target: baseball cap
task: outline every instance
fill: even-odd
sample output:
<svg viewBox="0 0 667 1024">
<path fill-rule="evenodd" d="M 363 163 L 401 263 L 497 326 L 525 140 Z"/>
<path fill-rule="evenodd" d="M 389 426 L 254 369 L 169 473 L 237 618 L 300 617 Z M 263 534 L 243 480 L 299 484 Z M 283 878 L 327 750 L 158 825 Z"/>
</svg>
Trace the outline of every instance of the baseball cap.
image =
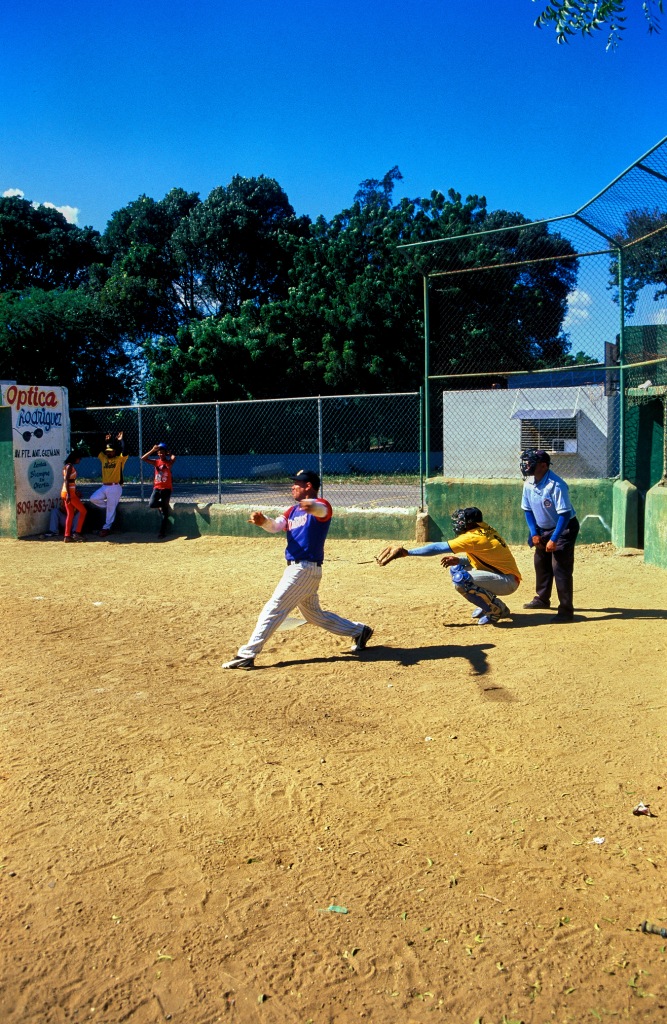
<svg viewBox="0 0 667 1024">
<path fill-rule="evenodd" d="M 315 490 L 319 490 L 321 482 L 319 475 L 315 471 L 309 470 L 300 470 L 291 477 L 292 482 L 304 485 L 309 483 L 313 486 Z"/>
<path fill-rule="evenodd" d="M 536 462 L 544 462 L 549 465 L 551 461 L 549 453 L 542 449 L 534 451 L 534 455 Z"/>
<path fill-rule="evenodd" d="M 157 448 L 165 450 L 169 449 L 168 448 L 168 446 L 164 443 L 159 443 L 157 446 Z"/>
</svg>

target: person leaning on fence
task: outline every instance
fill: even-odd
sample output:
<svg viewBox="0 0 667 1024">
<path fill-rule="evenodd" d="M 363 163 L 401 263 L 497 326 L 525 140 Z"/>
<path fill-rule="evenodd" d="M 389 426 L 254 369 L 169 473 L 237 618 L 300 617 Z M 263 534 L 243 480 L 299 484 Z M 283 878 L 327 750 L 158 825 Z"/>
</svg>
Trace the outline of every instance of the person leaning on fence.
<svg viewBox="0 0 667 1024">
<path fill-rule="evenodd" d="M 81 455 L 71 452 L 64 461 L 63 474 L 63 483 L 61 495 L 65 505 L 66 515 L 64 538 L 64 542 L 79 541 L 84 539 L 81 532 L 86 515 L 86 510 L 76 489 L 77 472 L 75 467 L 80 461 Z M 77 512 L 77 531 L 73 533 L 74 516 Z"/>
<path fill-rule="evenodd" d="M 172 490 L 172 466 L 176 459 L 175 455 L 170 452 L 165 443 L 155 444 L 152 449 L 141 457 L 142 461 L 151 464 L 154 470 L 154 481 L 153 490 L 149 503 L 149 508 L 157 509 L 161 512 L 162 518 L 158 538 L 165 538 L 171 512 L 170 501 Z"/>
<path fill-rule="evenodd" d="M 105 537 L 109 535 L 116 516 L 117 507 L 121 497 L 124 479 L 123 470 L 128 458 L 124 453 L 123 431 L 117 433 L 114 439 L 110 433 L 105 436 L 105 448 L 99 452 L 98 457 L 101 463 L 102 477 L 102 485 L 91 495 L 89 501 L 99 507 L 105 509 L 105 521 L 104 526 L 99 532 L 99 537 Z"/>
<path fill-rule="evenodd" d="M 451 579 L 456 591 L 476 607 L 471 616 L 481 625 L 496 625 L 499 620 L 510 616 L 510 610 L 499 597 L 515 593 L 521 581 L 521 575 L 509 547 L 500 535 L 484 521 L 481 510 L 475 507 L 456 510 L 451 516 L 454 538 L 449 541 L 430 543 L 410 550 L 398 545 L 390 545 L 377 556 L 377 563 L 383 566 L 397 558 L 408 556 L 430 556 L 442 554 L 441 565 L 450 569 Z"/>
<path fill-rule="evenodd" d="M 324 557 L 324 546 L 332 518 L 332 508 L 328 501 L 317 497 L 321 479 L 315 471 L 301 470 L 292 477 L 292 497 L 295 503 L 275 520 L 267 517 L 260 511 L 252 512 L 249 521 L 270 533 L 287 532 L 286 558 L 287 566 L 280 581 L 273 594 L 262 610 L 252 635 L 247 644 L 239 648 L 237 656 L 222 665 L 222 669 L 253 669 L 255 659 L 271 636 L 296 606 L 307 622 L 318 626 L 334 634 L 353 638 L 352 653 L 359 653 L 365 648 L 373 633 L 372 628 L 360 622 L 350 621 L 321 608 L 318 594 Z"/>
</svg>

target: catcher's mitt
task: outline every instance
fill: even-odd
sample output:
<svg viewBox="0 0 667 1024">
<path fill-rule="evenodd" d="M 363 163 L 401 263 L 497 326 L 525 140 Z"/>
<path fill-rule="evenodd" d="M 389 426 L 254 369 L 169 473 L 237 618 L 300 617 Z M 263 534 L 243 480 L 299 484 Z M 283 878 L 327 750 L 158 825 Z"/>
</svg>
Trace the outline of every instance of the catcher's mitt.
<svg viewBox="0 0 667 1024">
<path fill-rule="evenodd" d="M 380 553 L 376 558 L 376 562 L 381 566 L 387 565 L 390 562 L 397 558 L 401 558 L 407 556 L 408 552 L 405 548 L 399 545 L 390 545 L 381 551 Z"/>
</svg>

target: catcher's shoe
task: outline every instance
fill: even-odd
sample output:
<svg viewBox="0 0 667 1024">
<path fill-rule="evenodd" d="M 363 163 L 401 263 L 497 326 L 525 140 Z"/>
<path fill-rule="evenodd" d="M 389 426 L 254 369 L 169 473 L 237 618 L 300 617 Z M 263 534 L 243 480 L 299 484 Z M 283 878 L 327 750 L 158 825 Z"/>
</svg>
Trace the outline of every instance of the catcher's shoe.
<svg viewBox="0 0 667 1024">
<path fill-rule="evenodd" d="M 483 616 L 484 615 L 484 611 L 480 608 L 476 608 L 472 613 L 472 617 L 473 619 L 477 619 Z"/>
<path fill-rule="evenodd" d="M 484 614 L 479 617 L 478 622 L 480 626 L 492 625 L 496 625 L 498 623 L 499 617 L 498 615 L 488 615 Z"/>
<path fill-rule="evenodd" d="M 366 645 L 373 635 L 373 629 L 369 626 L 364 626 L 360 634 L 354 639 L 354 643 L 351 647 L 351 652 L 356 653 L 360 652 L 365 649 Z"/>
<path fill-rule="evenodd" d="M 254 669 L 254 658 L 245 658 L 237 656 L 229 661 L 222 664 L 221 669 L 236 669 L 249 670 Z"/>
</svg>

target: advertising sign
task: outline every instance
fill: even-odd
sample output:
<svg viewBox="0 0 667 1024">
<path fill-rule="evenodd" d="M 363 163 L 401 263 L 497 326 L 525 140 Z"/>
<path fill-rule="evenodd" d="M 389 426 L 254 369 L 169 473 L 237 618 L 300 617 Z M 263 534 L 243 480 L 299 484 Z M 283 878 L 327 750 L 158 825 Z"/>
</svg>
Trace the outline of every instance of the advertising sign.
<svg viewBox="0 0 667 1024">
<path fill-rule="evenodd" d="M 48 529 L 49 512 L 60 502 L 63 462 L 68 452 L 70 430 L 67 389 L 48 385 L 43 387 L 12 384 L 1 385 L 2 405 L 11 409 L 17 532 L 18 537 L 44 532 Z"/>
</svg>

